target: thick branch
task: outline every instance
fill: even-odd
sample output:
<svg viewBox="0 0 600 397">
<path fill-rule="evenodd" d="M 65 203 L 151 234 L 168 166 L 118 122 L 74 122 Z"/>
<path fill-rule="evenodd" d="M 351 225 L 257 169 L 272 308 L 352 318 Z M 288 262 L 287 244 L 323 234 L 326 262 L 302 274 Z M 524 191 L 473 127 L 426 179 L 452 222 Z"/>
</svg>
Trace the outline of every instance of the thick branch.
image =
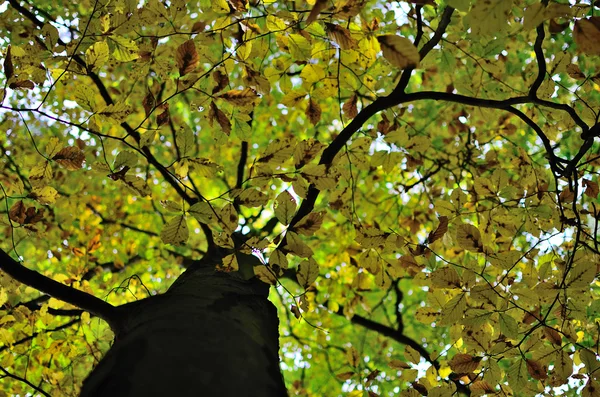
<svg viewBox="0 0 600 397">
<path fill-rule="evenodd" d="M 104 301 L 92 295 L 68 286 L 58 282 L 37 272 L 27 268 L 8 255 L 4 250 L 0 250 L 0 268 L 16 280 L 38 290 L 89 312 L 107 321 L 112 327 L 117 324 L 118 315 L 115 307 Z"/>
</svg>

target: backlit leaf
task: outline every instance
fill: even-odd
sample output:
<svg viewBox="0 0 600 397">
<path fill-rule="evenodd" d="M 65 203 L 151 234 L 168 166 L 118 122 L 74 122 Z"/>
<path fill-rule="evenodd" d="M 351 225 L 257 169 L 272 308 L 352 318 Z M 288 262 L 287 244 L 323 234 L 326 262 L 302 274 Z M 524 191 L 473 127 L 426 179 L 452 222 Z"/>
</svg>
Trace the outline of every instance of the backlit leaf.
<svg viewBox="0 0 600 397">
<path fill-rule="evenodd" d="M 411 41 L 404 37 L 393 35 L 378 36 L 378 40 L 380 44 L 383 55 L 391 64 L 401 69 L 410 68 L 415 68 L 419 66 L 420 56 L 418 51 Z"/>
<path fill-rule="evenodd" d="M 177 48 L 176 55 L 176 61 L 180 76 L 183 76 L 194 71 L 197 67 L 199 63 L 199 56 L 195 44 L 193 40 L 188 40 Z"/>
<path fill-rule="evenodd" d="M 189 232 L 186 219 L 184 215 L 180 215 L 172 218 L 164 225 L 160 235 L 162 240 L 165 244 L 180 245 L 184 245 L 187 241 L 189 237 Z"/>
</svg>

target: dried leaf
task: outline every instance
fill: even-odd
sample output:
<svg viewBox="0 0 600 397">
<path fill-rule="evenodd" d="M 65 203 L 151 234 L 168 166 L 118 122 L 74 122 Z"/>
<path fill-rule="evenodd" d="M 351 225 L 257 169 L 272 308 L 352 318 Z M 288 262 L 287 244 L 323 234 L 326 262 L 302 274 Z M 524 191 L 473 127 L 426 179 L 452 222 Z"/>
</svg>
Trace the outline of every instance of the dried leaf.
<svg viewBox="0 0 600 397">
<path fill-rule="evenodd" d="M 224 133 L 229 136 L 231 132 L 231 123 L 229 119 L 225 114 L 225 113 L 218 108 L 214 101 L 210 104 L 208 116 L 209 120 L 209 124 L 212 128 L 215 119 L 221 128 Z"/>
<path fill-rule="evenodd" d="M 356 117 L 358 113 L 357 104 L 357 95 L 353 94 L 344 104 L 342 107 L 344 114 L 348 117 L 352 119 Z"/>
<path fill-rule="evenodd" d="M 588 55 L 600 55 L 600 17 L 596 16 L 592 16 L 585 19 L 576 20 L 573 32 L 573 38 L 580 51 Z"/>
<path fill-rule="evenodd" d="M 195 70 L 199 63 L 199 56 L 195 44 L 193 40 L 188 40 L 177 48 L 176 55 L 176 61 L 179 71 L 180 77 L 185 75 Z"/>
<path fill-rule="evenodd" d="M 448 217 L 446 216 L 440 216 L 439 219 L 439 224 L 435 231 L 431 232 L 428 237 L 428 243 L 432 243 L 443 237 L 446 232 L 447 232 L 448 228 Z"/>
<path fill-rule="evenodd" d="M 85 155 L 82 150 L 77 147 L 71 147 L 66 147 L 62 149 L 55 155 L 51 158 L 56 162 L 67 169 L 72 171 L 80 169 L 83 167 L 83 163 L 85 160 Z"/>
<path fill-rule="evenodd" d="M 455 372 L 462 374 L 466 374 L 470 373 L 474 371 L 478 368 L 482 358 L 480 357 L 474 356 L 467 354 L 458 353 L 450 360 L 449 364 L 451 369 Z"/>
<path fill-rule="evenodd" d="M 311 98 L 308 105 L 305 113 L 307 117 L 313 125 L 315 125 L 320 121 L 321 117 L 321 109 L 318 103 L 317 103 Z"/>
<path fill-rule="evenodd" d="M 357 43 L 355 39 L 351 35 L 350 31 L 347 29 L 338 25 L 329 23 L 325 23 L 326 31 L 329 38 L 336 43 L 337 43 L 341 50 L 347 50 L 354 49 L 357 47 Z"/>
</svg>

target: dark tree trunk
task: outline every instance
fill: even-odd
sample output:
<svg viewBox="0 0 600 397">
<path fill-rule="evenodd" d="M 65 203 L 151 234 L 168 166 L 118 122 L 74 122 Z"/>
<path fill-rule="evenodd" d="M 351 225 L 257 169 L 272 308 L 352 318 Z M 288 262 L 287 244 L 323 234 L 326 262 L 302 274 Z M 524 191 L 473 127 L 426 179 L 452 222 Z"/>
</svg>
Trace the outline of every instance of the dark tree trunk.
<svg viewBox="0 0 600 397">
<path fill-rule="evenodd" d="M 268 286 L 257 281 L 246 281 L 238 277 L 236 273 L 229 274 L 215 271 L 214 268 L 207 267 L 186 271 L 165 294 L 118 307 L 121 317 L 113 346 L 84 382 L 81 397 L 182 396 L 236 396 L 278 397 L 287 395 L 279 366 L 278 319 L 275 307 L 267 300 Z"/>
</svg>

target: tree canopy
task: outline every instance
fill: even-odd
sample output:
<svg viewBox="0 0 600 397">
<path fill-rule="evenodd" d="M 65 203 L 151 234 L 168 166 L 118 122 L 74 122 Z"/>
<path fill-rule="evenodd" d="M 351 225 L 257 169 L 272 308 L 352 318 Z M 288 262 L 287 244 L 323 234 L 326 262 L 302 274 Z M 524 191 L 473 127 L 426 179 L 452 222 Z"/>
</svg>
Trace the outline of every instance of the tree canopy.
<svg viewBox="0 0 600 397">
<path fill-rule="evenodd" d="M 262 262 L 244 271 L 271 285 L 270 299 L 279 308 L 282 369 L 290 395 L 331 396 L 571 395 L 600 396 L 600 286 L 599 191 L 600 123 L 600 4 L 587 0 L 335 0 L 289 1 L 259 0 L 116 0 L 52 1 L 10 0 L 0 6 L 0 47 L 3 57 L 0 96 L 1 153 L 0 370 L 0 395 L 76 396 L 86 376 L 110 346 L 113 336 L 102 315 L 111 307 L 165 292 L 177 277 L 214 246 L 239 249 Z M 226 256 L 217 271 L 238 271 L 237 256 Z"/>
</svg>

